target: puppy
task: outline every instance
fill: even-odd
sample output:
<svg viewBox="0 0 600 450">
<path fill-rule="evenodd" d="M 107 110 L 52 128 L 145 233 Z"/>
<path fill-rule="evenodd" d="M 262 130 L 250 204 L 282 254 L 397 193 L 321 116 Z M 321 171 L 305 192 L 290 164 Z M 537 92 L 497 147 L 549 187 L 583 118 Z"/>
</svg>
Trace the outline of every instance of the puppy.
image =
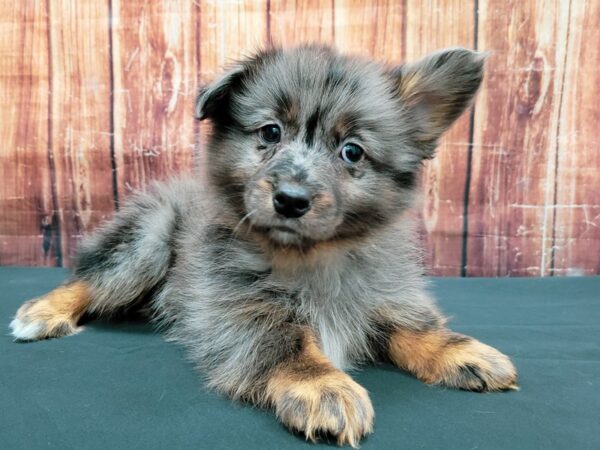
<svg viewBox="0 0 600 450">
<path fill-rule="evenodd" d="M 71 280 L 47 295 L 22 305 L 10 326 L 17 340 L 35 340 L 74 334 L 84 313 L 106 316 L 134 307 L 150 308 L 155 322 L 166 329 L 168 337 L 184 345 L 212 388 L 230 397 L 272 409 L 283 424 L 313 440 L 322 434 L 334 436 L 339 445 L 357 446 L 361 438 L 373 430 L 374 413 L 367 391 L 344 372 L 344 368 L 383 359 L 429 383 L 475 391 L 494 391 L 516 388 L 516 371 L 507 356 L 472 338 L 450 331 L 427 290 L 411 224 L 404 212 L 411 206 L 422 160 L 433 157 L 438 138 L 470 104 L 483 76 L 483 56 L 463 48 L 437 52 L 414 64 L 390 67 L 365 59 L 343 56 L 328 47 L 307 46 L 289 50 L 271 49 L 241 61 L 199 94 L 195 109 L 198 120 L 210 119 L 214 127 L 208 148 L 209 189 L 194 180 L 177 180 L 136 195 L 112 219 L 83 243 L 78 251 Z"/>
</svg>

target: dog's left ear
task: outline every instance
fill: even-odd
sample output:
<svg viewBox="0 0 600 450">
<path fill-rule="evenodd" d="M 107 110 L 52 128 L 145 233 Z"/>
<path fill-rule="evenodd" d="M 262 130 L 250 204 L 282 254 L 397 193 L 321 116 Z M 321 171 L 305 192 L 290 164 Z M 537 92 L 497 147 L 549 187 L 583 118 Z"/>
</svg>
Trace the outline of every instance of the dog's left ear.
<svg viewBox="0 0 600 450">
<path fill-rule="evenodd" d="M 470 104 L 482 80 L 485 54 L 461 48 L 454 48 L 436 52 L 415 63 L 399 66 L 391 70 L 391 75 L 408 122 L 412 126 L 411 133 L 416 143 L 421 145 L 425 153 L 424 157 L 432 157 L 437 140 L 440 136 L 459 116 Z"/>
<path fill-rule="evenodd" d="M 229 105 L 229 98 L 233 89 L 241 83 L 245 70 L 245 66 L 239 63 L 209 85 L 201 87 L 197 96 L 195 106 L 195 118 L 199 120 L 203 120 L 207 118 L 215 118 L 224 113 Z"/>
</svg>

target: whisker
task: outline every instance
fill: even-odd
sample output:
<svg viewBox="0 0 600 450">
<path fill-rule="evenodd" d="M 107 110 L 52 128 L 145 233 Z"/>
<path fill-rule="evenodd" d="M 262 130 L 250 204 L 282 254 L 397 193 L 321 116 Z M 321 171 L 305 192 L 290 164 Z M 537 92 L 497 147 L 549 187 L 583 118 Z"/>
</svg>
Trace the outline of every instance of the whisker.
<svg viewBox="0 0 600 450">
<path fill-rule="evenodd" d="M 234 228 L 232 232 L 233 237 L 234 236 L 236 235 L 239 228 L 243 223 L 246 220 L 253 214 L 258 210 L 252 210 L 242 218 Z M 250 225 L 251 227 L 251 222 Z"/>
</svg>

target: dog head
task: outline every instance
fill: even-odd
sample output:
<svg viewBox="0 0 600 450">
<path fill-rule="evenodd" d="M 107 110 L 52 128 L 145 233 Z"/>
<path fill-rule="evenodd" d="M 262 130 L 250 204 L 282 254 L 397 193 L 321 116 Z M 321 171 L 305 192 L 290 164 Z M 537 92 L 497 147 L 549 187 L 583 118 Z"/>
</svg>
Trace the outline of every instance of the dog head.
<svg viewBox="0 0 600 450">
<path fill-rule="evenodd" d="M 210 180 L 226 201 L 244 221 L 278 245 L 305 247 L 317 242 L 360 237 L 374 232 L 392 221 L 410 205 L 421 160 L 433 157 L 438 138 L 470 103 L 482 79 L 484 58 L 478 53 L 464 49 L 449 49 L 435 53 L 418 62 L 391 68 L 370 60 L 343 56 L 326 47 L 307 46 L 289 50 L 267 50 L 240 62 L 212 84 L 201 90 L 196 103 L 197 119 L 212 119 L 213 131 L 208 151 Z"/>
</svg>

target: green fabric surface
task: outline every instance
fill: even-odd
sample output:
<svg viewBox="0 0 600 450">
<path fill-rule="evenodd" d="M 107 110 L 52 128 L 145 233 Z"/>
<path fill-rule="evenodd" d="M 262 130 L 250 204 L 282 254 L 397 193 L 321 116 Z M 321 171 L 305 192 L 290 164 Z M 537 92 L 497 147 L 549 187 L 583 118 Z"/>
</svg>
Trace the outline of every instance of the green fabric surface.
<svg viewBox="0 0 600 450">
<path fill-rule="evenodd" d="M 68 273 L 59 269 L 1 268 L 0 273 L 0 319 L 5 330 L 0 339 L 0 449 L 8 449 L 239 449 L 271 449 L 316 447 L 287 432 L 271 413 L 231 402 L 206 390 L 180 347 L 164 341 L 150 326 L 139 323 L 89 323 L 83 332 L 72 337 L 27 344 L 13 343 L 7 327 L 16 309 L 24 301 L 54 288 Z M 480 394 L 427 386 L 388 365 L 369 367 L 352 375 L 369 390 L 376 413 L 375 433 L 362 442 L 362 449 L 574 449 L 600 449 L 600 277 L 581 278 L 515 279 L 433 279 L 433 289 L 446 313 L 452 317 L 451 327 L 496 347 L 512 357 L 519 371 L 520 392 Z"/>
</svg>

